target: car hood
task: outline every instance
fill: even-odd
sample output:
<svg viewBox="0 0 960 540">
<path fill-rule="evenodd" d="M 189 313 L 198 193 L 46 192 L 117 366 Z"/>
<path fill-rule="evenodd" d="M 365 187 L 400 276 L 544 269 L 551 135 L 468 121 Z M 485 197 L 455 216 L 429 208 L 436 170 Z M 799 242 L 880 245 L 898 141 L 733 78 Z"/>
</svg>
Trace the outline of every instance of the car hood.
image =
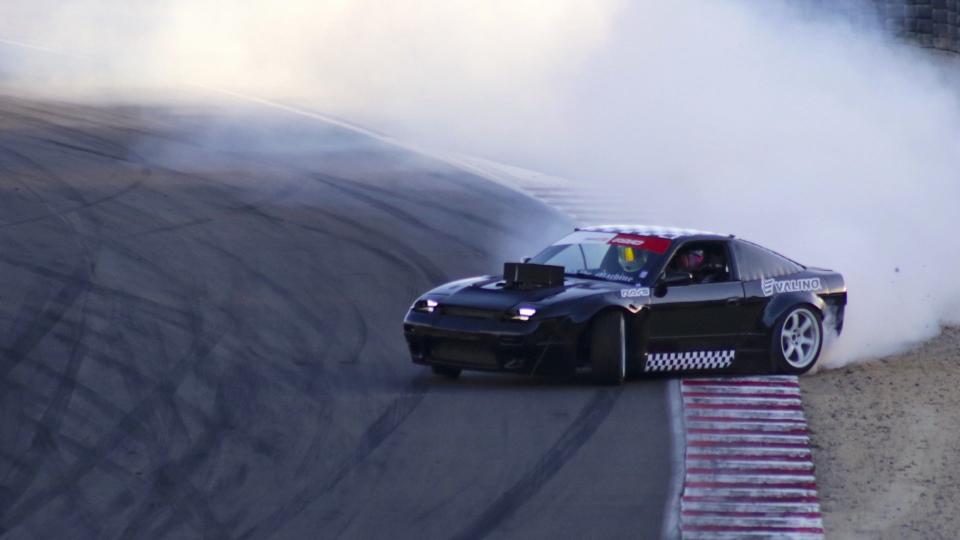
<svg viewBox="0 0 960 540">
<path fill-rule="evenodd" d="M 555 304 L 587 296 L 613 292 L 633 285 L 628 284 L 597 280 L 565 277 L 563 286 L 557 287 L 526 289 L 507 289 L 501 276 L 485 276 L 451 283 L 430 291 L 427 296 L 436 296 L 443 305 L 494 311 L 505 311 L 526 303 L 542 306 Z"/>
</svg>

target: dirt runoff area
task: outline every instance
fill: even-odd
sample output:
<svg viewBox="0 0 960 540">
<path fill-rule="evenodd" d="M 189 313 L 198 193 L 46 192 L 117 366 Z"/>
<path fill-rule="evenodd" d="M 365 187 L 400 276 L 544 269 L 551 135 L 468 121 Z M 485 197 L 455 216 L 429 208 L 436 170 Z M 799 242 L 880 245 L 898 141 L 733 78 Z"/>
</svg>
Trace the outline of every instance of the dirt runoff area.
<svg viewBox="0 0 960 540">
<path fill-rule="evenodd" d="M 911 351 L 873 362 L 823 372 L 800 378 L 810 428 L 825 528 L 828 538 L 954 539 L 960 536 L 960 328 L 948 328 L 937 338 Z"/>
</svg>

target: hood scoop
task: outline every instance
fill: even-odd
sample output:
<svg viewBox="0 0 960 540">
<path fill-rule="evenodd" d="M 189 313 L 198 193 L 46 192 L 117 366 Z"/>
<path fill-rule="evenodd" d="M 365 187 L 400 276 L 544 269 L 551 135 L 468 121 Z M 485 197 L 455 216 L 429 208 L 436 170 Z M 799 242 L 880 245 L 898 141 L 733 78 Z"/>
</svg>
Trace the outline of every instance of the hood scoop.
<svg viewBox="0 0 960 540">
<path fill-rule="evenodd" d="M 529 263 L 505 263 L 503 272 L 504 280 L 504 288 L 509 289 L 527 290 L 540 288 L 559 287 L 564 285 L 564 266 L 545 265 Z"/>
</svg>

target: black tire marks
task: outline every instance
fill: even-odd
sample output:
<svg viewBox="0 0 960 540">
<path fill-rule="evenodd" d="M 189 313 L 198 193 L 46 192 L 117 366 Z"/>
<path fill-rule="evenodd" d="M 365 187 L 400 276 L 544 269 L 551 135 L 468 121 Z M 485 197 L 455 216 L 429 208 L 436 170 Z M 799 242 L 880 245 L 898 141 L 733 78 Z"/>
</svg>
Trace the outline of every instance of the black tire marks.
<svg viewBox="0 0 960 540">
<path fill-rule="evenodd" d="M 87 307 L 85 301 L 78 321 L 71 326 L 74 331 L 62 377 L 39 420 L 18 467 L 11 470 L 15 478 L 4 478 L 4 494 L 10 499 L 1 506 L 6 509 L 25 492 L 37 476 L 41 460 L 49 457 L 61 473 L 66 464 L 58 447 L 55 434 L 59 432 L 75 387 L 76 376 L 85 355 L 84 339 Z M 12 370 L 22 363 L 54 328 L 62 324 L 67 314 L 81 297 L 87 298 L 91 281 L 95 272 L 96 246 L 85 241 L 78 229 L 61 215 L 56 215 L 82 253 L 65 285 L 42 307 L 33 319 L 19 324 L 25 329 L 3 350 L 3 364 L 0 368 L 0 378 L 7 380 Z M 49 182 L 62 188 L 74 199 L 83 201 L 82 196 L 60 178 L 20 153 L 7 149 L 0 149 L 8 158 L 22 162 Z M 67 490 L 79 504 L 83 523 L 89 532 L 99 533 L 98 519 L 90 509 L 90 504 L 76 486 L 68 486 Z M 40 193 L 21 180 L 21 185 L 46 207 L 52 207 Z"/>
<path fill-rule="evenodd" d="M 397 319 L 415 294 L 469 268 L 460 258 L 476 262 L 490 258 L 480 237 L 503 238 L 511 232 L 491 216 L 530 208 L 506 189 L 485 186 L 473 176 L 437 166 L 416 178 L 417 189 L 396 193 L 368 174 L 379 166 L 368 162 L 360 173 L 326 166 L 322 157 L 286 161 L 281 157 L 204 147 L 204 140 L 192 140 L 175 115 L 155 119 L 129 118 L 100 110 L 42 106 L 21 115 L 31 137 L 5 132 L 3 142 L 49 202 L 50 210 L 7 225 L 7 237 L 25 235 L 58 219 L 77 226 L 63 236 L 82 249 L 86 266 L 56 265 L 0 251 L 0 268 L 45 282 L 46 304 L 28 298 L 17 315 L 23 330 L 5 339 L 38 386 L 1 378 L 2 389 L 20 393 L 24 402 L 45 402 L 40 418 L 21 413 L 18 428 L 41 428 L 37 446 L 61 449 L 69 459 L 32 461 L 31 454 L 1 455 L 0 460 L 30 477 L 40 466 L 53 466 L 57 475 L 32 484 L 18 479 L 0 512 L 0 527 L 16 534 L 63 535 L 53 522 L 64 502 L 82 508 L 82 534 L 116 538 L 206 536 L 218 538 L 349 534 L 359 522 L 393 519 L 373 514 L 362 502 L 325 521 L 340 496 L 360 496 L 381 470 L 417 457 L 384 451 L 405 448 L 430 417 L 425 405 L 444 407 L 459 398 L 453 386 L 434 394 L 436 380 L 409 366 Z M 509 489 L 493 498 L 472 522 L 444 524 L 444 533 L 476 538 L 497 530 L 569 465 L 613 409 L 618 390 L 581 389 L 569 406 L 556 399 L 562 415 L 532 446 L 542 450 L 534 468 L 507 476 Z M 188 159 L 171 163 L 130 147 L 143 140 L 163 152 L 196 151 L 225 166 L 223 172 L 191 170 Z M 60 365 L 24 361 L 53 338 L 75 347 Z M 125 499 L 108 504 L 82 497 L 94 481 L 126 488 Z M 94 192 L 66 172 L 72 163 L 82 163 L 103 185 Z M 77 370 L 93 370 L 117 380 L 118 401 Z M 230 176 L 233 169 L 276 182 L 260 190 Z M 386 148 L 372 157 L 388 175 L 401 154 Z M 473 388 L 478 405 L 490 397 L 493 415 L 510 417 L 495 401 L 491 388 Z M 460 198 L 455 205 L 430 197 L 433 184 Z M 286 484 L 262 494 L 263 474 L 274 474 Z M 62 428 L 93 420 L 98 424 L 85 433 Z M 278 429 L 247 426 L 265 419 L 277 421 Z M 288 330 L 269 324 L 276 320 L 296 322 Z M 352 260 L 341 276 L 336 260 Z M 136 461 L 124 456 L 133 446 L 140 454 Z M 135 117 L 165 113 L 135 111 Z M 194 115 L 198 127 L 209 119 Z"/>
<path fill-rule="evenodd" d="M 394 400 L 373 423 L 367 427 L 354 449 L 329 477 L 319 483 L 308 483 L 307 487 L 298 492 L 288 501 L 255 525 L 240 534 L 239 538 L 269 538 L 283 525 L 297 516 L 318 499 L 334 490 L 345 478 L 368 458 L 412 413 L 422 402 L 426 388 L 426 383 L 418 379 L 411 387 L 408 393 Z"/>
<path fill-rule="evenodd" d="M 94 468 L 119 469 L 110 462 L 108 455 L 125 435 L 136 436 L 155 441 L 152 428 L 133 433 L 129 428 L 138 426 L 144 417 L 148 423 L 154 409 L 147 400 L 118 422 L 120 437 L 113 436 L 101 440 L 97 449 L 73 448 L 85 457 L 62 473 L 56 481 L 28 500 L 18 500 L 29 486 L 40 459 L 51 452 L 37 452 L 44 447 L 54 450 L 53 438 L 65 413 L 65 407 L 76 385 L 76 373 L 81 357 L 88 353 L 78 341 L 74 346 L 64 374 L 60 377 L 55 396 L 37 426 L 26 464 L 20 459 L 22 474 L 17 482 L 7 485 L 7 493 L 17 502 L 7 505 L 0 521 L 7 527 L 14 526 L 26 517 L 60 497 L 60 492 L 74 494 L 74 500 L 83 500 L 76 491 L 76 481 Z M 9 358 L 0 374 L 5 376 L 56 326 L 81 294 L 89 292 L 92 278 L 92 256 L 89 249 L 73 275 L 65 277 L 66 285 L 35 321 L 25 325 L 27 329 L 7 349 Z M 185 468 L 169 459 L 156 475 L 153 491 L 203 525 L 202 529 L 207 536 L 227 537 L 212 517 L 202 497 L 190 489 L 191 484 L 180 471 Z M 69 210 L 92 209 L 97 203 L 115 199 L 139 185 L 142 179 L 120 191 L 98 201 L 88 202 L 79 191 L 22 153 L 5 148 L 7 154 L 26 164 L 29 170 L 40 175 L 69 199 L 82 204 Z M 172 406 L 172 396 L 187 370 L 173 371 L 181 378 L 159 382 L 152 399 L 176 412 L 176 407 Z M 62 217 L 64 213 L 52 211 L 50 215 L 58 218 L 71 229 L 76 243 L 82 246 L 103 244 L 104 240 L 96 231 L 97 220 L 87 220 L 95 227 L 92 233 L 83 234 Z M 115 243 L 112 249 L 132 260 L 141 259 Z M 85 317 L 73 325 L 81 328 L 81 340 Z M 211 442 L 217 439 L 217 432 L 209 432 L 208 438 Z M 43 201 L 42 196 L 28 185 L 27 189 Z M 202 360 L 202 356 L 186 358 L 184 362 Z M 193 326 L 197 326 L 199 315 L 195 312 Z M 163 487 L 176 485 L 176 491 Z M 88 517 L 87 522 L 97 521 Z"/>
<path fill-rule="evenodd" d="M 18 500 L 3 515 L 0 527 L 9 528 L 15 527 L 32 514 L 56 499 L 93 469 L 102 465 L 123 440 L 129 437 L 152 437 L 149 429 L 143 422 L 158 405 L 161 401 L 169 399 L 177 390 L 180 384 L 195 364 L 207 358 L 219 342 L 223 334 L 201 328 L 196 328 L 196 339 L 187 352 L 165 375 L 148 395 L 138 403 L 116 423 L 112 430 L 102 437 L 90 451 L 88 456 L 79 459 L 65 471 L 58 480 L 34 492 L 29 497 Z M 215 530 L 219 527 L 212 522 L 209 527 Z"/>
<path fill-rule="evenodd" d="M 576 417 L 547 451 L 541 456 L 532 469 L 495 500 L 478 516 L 471 521 L 464 529 L 453 537 L 458 540 L 464 540 L 484 538 L 513 516 L 563 467 L 592 436 L 597 429 L 609 415 L 621 393 L 623 388 L 599 389 L 584 406 Z"/>
<path fill-rule="evenodd" d="M 5 377 L 18 365 L 26 359 L 33 350 L 51 331 L 58 324 L 62 321 L 65 315 L 88 289 L 90 274 L 87 265 L 83 264 L 78 266 L 68 278 L 66 284 L 46 303 L 41 311 L 28 322 L 23 323 L 24 331 L 15 337 L 10 344 L 3 348 L 3 363 L 0 367 L 0 377 Z"/>
</svg>

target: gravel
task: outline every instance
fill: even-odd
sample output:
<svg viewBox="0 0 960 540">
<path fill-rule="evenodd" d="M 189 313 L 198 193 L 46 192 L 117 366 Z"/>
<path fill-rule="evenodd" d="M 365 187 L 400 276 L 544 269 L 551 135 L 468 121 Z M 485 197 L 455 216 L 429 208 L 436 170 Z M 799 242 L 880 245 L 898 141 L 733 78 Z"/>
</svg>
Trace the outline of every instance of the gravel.
<svg viewBox="0 0 960 540">
<path fill-rule="evenodd" d="M 939 337 L 905 353 L 868 363 L 821 372 L 801 379 L 810 429 L 825 526 L 829 538 L 882 538 L 898 539 L 921 538 L 956 538 L 960 527 L 960 328 L 946 328 Z"/>
</svg>

